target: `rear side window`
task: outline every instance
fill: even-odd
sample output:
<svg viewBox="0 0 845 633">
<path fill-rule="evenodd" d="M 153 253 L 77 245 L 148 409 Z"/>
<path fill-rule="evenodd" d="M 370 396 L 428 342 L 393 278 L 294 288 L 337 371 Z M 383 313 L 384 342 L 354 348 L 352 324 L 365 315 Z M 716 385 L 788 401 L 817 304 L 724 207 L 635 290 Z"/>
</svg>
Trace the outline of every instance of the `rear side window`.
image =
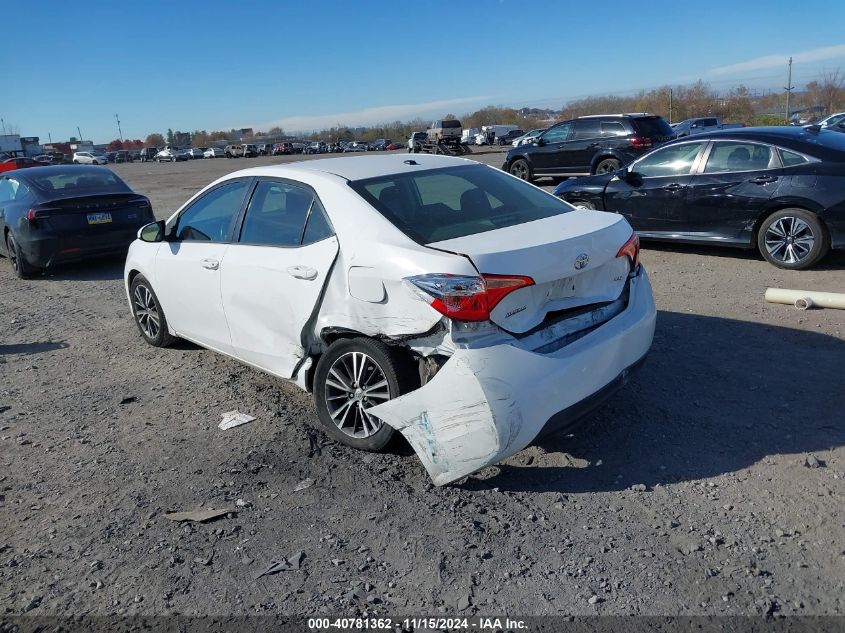
<svg viewBox="0 0 845 633">
<path fill-rule="evenodd" d="M 353 182 L 349 185 L 406 235 L 422 245 L 475 234 L 516 225 L 569 212 L 573 208 L 553 196 L 502 172 L 482 165 L 472 165 L 393 175 Z"/>
<path fill-rule="evenodd" d="M 582 119 L 575 122 L 573 140 L 598 138 L 601 134 L 601 123 L 599 120 L 591 119 Z"/>
<path fill-rule="evenodd" d="M 674 133 L 670 125 L 661 117 L 657 116 L 651 117 L 640 117 L 632 119 L 632 123 L 637 134 L 650 137 L 659 137 L 672 136 Z"/>
<path fill-rule="evenodd" d="M 765 145 L 750 143 L 720 141 L 714 143 L 704 170 L 705 173 L 733 172 L 752 171 L 769 169 L 778 166 L 773 148 Z"/>
<path fill-rule="evenodd" d="M 782 149 L 778 151 L 780 151 L 782 162 L 785 167 L 789 167 L 806 163 L 808 162 L 807 158 L 797 153 Z"/>
<path fill-rule="evenodd" d="M 628 133 L 623 123 L 616 121 L 602 121 L 600 124 L 601 132 L 601 136 L 605 137 L 626 136 Z"/>
</svg>

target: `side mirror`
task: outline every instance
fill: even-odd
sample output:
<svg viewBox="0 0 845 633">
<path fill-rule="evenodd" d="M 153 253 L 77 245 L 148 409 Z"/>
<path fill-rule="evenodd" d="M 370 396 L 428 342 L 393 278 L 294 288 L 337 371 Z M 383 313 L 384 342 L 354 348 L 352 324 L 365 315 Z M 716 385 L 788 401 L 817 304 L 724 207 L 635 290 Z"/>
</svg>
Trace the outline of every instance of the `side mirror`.
<svg viewBox="0 0 845 633">
<path fill-rule="evenodd" d="M 138 238 L 142 241 L 152 243 L 161 242 L 164 238 L 165 224 L 164 220 L 159 220 L 159 221 L 148 224 L 142 227 L 138 232 Z"/>
<path fill-rule="evenodd" d="M 542 146 L 546 144 L 546 141 L 542 138 L 544 137 L 536 137 L 533 142 L 538 146 Z"/>
<path fill-rule="evenodd" d="M 620 179 L 621 181 L 628 182 L 631 177 L 631 173 L 628 167 L 623 167 L 616 172 L 616 177 Z"/>
</svg>

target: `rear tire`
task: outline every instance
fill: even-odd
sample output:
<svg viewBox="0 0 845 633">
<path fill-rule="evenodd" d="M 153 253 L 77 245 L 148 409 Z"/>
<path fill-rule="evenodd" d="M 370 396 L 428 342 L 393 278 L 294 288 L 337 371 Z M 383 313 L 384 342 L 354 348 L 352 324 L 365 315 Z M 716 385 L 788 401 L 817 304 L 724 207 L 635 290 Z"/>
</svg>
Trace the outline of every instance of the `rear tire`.
<svg viewBox="0 0 845 633">
<path fill-rule="evenodd" d="M 130 286 L 130 296 L 132 304 L 132 310 L 136 325 L 143 339 L 149 344 L 155 347 L 165 347 L 170 345 L 177 339 L 169 333 L 166 318 L 160 303 L 148 280 L 144 276 L 139 274 L 133 280 Z"/>
<path fill-rule="evenodd" d="M 366 415 L 366 409 L 399 396 L 418 387 L 420 383 L 418 371 L 410 356 L 397 349 L 375 340 L 363 338 L 343 339 L 332 344 L 318 362 L 314 379 L 314 397 L 320 420 L 329 435 L 339 442 L 357 449 L 374 452 L 383 450 L 395 434 L 394 429 L 374 416 Z"/>
<path fill-rule="evenodd" d="M 23 279 L 30 279 L 39 276 L 43 270 L 30 264 L 26 259 L 19 245 L 16 241 L 11 231 L 6 238 L 6 245 L 13 271 L 18 278 Z"/>
<path fill-rule="evenodd" d="M 757 247 L 762 256 L 770 263 L 779 268 L 794 270 L 801 270 L 811 267 L 826 255 L 830 247 L 829 237 L 821 221 L 814 213 L 798 208 L 781 209 L 767 217 L 762 223 L 757 234 Z"/>
<path fill-rule="evenodd" d="M 532 182 L 533 180 L 530 166 L 525 159 L 517 159 L 509 166 L 509 173 L 514 176 L 528 182 Z"/>
<path fill-rule="evenodd" d="M 611 173 L 616 171 L 620 169 L 621 165 L 620 161 L 614 158 L 608 158 L 601 161 L 596 165 L 595 174 L 602 174 Z"/>
</svg>

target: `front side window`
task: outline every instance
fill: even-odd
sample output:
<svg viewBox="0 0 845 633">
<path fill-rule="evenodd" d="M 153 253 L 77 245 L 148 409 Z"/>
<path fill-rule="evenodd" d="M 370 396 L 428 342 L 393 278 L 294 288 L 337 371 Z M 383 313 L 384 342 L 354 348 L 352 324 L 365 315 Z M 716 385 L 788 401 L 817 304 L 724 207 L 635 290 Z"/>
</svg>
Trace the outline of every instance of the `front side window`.
<svg viewBox="0 0 845 633">
<path fill-rule="evenodd" d="M 423 245 L 512 226 L 570 212 L 572 207 L 556 198 L 524 182 L 509 176 L 503 172 L 481 165 L 472 165 L 392 175 L 352 182 L 350 186 L 377 210 L 410 238 Z"/>
<path fill-rule="evenodd" d="M 262 181 L 257 186 L 250 202 L 242 227 L 239 241 L 245 244 L 287 247 L 299 246 L 302 242 L 303 233 L 308 215 L 315 198 L 311 190 L 286 183 L 270 181 Z"/>
<path fill-rule="evenodd" d="M 208 192 L 192 203 L 178 218 L 175 232 L 177 239 L 185 241 L 210 241 L 219 242 L 228 240 L 230 227 L 234 218 L 240 210 L 247 187 L 249 181 L 234 181 L 222 185 Z"/>
<path fill-rule="evenodd" d="M 770 146 L 752 143 L 719 141 L 714 143 L 704 169 L 704 173 L 737 172 L 752 171 L 769 169 L 777 166 L 775 154 Z"/>
<path fill-rule="evenodd" d="M 566 141 L 572 128 L 572 122 L 565 122 L 548 129 L 541 137 L 544 142 L 549 143 L 556 143 Z"/>
<path fill-rule="evenodd" d="M 643 177 L 675 176 L 689 174 L 695 160 L 706 142 L 696 142 L 673 145 L 656 150 L 635 163 L 632 170 Z"/>
</svg>

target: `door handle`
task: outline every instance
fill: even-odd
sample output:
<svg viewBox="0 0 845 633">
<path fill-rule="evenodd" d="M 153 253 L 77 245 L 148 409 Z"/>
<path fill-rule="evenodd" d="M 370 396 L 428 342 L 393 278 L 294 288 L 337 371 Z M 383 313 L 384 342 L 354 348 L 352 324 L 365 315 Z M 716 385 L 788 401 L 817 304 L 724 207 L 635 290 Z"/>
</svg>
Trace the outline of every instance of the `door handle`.
<svg viewBox="0 0 845 633">
<path fill-rule="evenodd" d="M 316 279 L 318 275 L 318 271 L 313 268 L 305 266 L 291 266 L 287 268 L 288 274 L 295 278 L 307 280 L 312 280 Z"/>
<path fill-rule="evenodd" d="M 748 181 L 755 184 L 764 184 L 774 182 L 777 180 L 777 176 L 766 175 L 768 176 L 759 176 Z"/>
<path fill-rule="evenodd" d="M 211 258 L 206 258 L 201 260 L 201 265 L 205 268 L 211 270 L 217 270 L 219 267 L 219 261 L 215 259 Z"/>
<path fill-rule="evenodd" d="M 663 187 L 664 190 L 671 191 L 677 191 L 684 188 L 684 185 L 683 185 L 676 183 L 672 183 Z"/>
</svg>

